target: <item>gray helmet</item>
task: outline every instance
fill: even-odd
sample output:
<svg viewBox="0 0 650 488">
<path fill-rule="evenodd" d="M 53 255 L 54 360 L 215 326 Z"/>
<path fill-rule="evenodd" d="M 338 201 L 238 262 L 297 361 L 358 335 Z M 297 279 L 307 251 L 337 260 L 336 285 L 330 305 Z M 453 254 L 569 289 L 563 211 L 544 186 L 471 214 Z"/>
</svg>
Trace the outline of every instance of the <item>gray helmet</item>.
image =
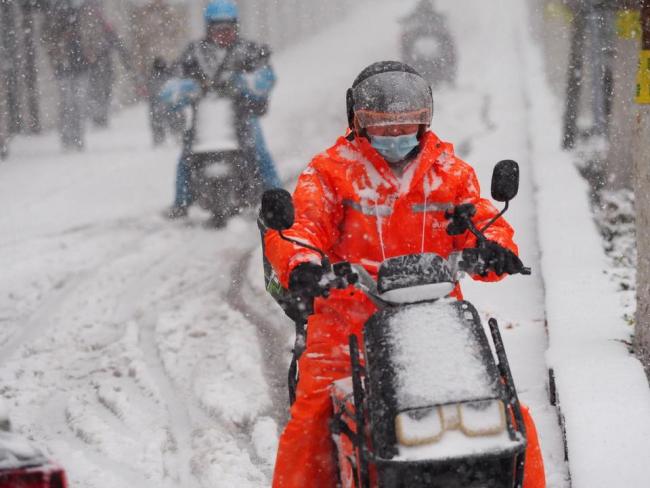
<svg viewBox="0 0 650 488">
<path fill-rule="evenodd" d="M 346 100 L 349 126 L 353 128 L 355 114 L 362 128 L 375 125 L 414 124 L 423 125 L 430 125 L 433 112 L 433 100 L 431 88 L 424 78 L 414 69 L 407 64 L 395 61 L 381 61 L 373 64 L 365 68 L 357 77 L 347 92 Z"/>
</svg>

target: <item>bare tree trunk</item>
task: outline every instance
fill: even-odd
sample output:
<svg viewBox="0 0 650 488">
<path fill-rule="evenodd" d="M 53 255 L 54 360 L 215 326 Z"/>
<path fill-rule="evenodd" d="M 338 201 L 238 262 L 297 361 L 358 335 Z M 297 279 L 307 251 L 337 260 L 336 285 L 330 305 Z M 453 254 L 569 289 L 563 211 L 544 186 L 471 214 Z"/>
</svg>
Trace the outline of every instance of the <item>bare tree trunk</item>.
<svg viewBox="0 0 650 488">
<path fill-rule="evenodd" d="M 637 268 L 637 305 L 635 335 L 635 349 L 639 358 L 650 375 L 650 163 L 647 158 L 650 153 L 650 107 L 645 106 L 639 109 L 635 130 L 635 186 L 636 208 L 637 244 L 638 263 Z"/>
<path fill-rule="evenodd" d="M 35 28 L 33 15 L 34 7 L 32 3 L 27 2 L 22 4 L 23 53 L 23 68 L 27 102 L 27 121 L 26 128 L 29 132 L 34 133 L 40 132 L 39 99 L 37 84 L 37 76 L 34 38 Z"/>
<path fill-rule="evenodd" d="M 592 135 L 606 137 L 608 130 L 608 108 L 609 102 L 607 85 L 611 72 L 610 62 L 613 49 L 612 16 L 611 12 L 602 7 L 596 5 L 591 7 L 587 13 L 586 18 L 590 40 L 588 57 L 591 74 L 591 107 L 593 119 Z"/>
<path fill-rule="evenodd" d="M 21 112 L 18 93 L 17 47 L 16 30 L 16 10 L 13 0 L 0 0 L 1 17 L 2 23 L 0 32 L 4 50 L 7 56 L 7 64 L 4 68 L 4 81 L 6 88 L 6 94 L 9 113 L 9 120 L 8 124 L 10 133 L 16 133 L 20 131 L 21 127 Z"/>
<path fill-rule="evenodd" d="M 9 132 L 8 129 L 8 113 L 5 87 L 4 83 L 0 83 L 0 160 L 5 160 L 8 156 Z M 3 49 L 0 49 L 0 58 L 3 53 Z"/>
<path fill-rule="evenodd" d="M 581 12 L 573 17 L 572 27 L 570 53 L 570 57 L 568 69 L 565 114 L 564 112 L 563 148 L 570 149 L 574 147 L 577 136 L 577 119 L 583 73 L 583 57 L 585 38 L 585 24 L 584 17 Z"/>
<path fill-rule="evenodd" d="M 623 188 L 632 189 L 634 177 L 633 157 L 632 153 L 633 147 L 635 107 L 631 100 L 634 92 L 638 53 L 638 39 L 618 39 L 616 45 L 617 54 L 613 63 L 614 85 L 614 91 L 609 135 L 610 147 L 608 152 L 606 172 L 608 176 L 608 187 L 615 190 Z"/>
<path fill-rule="evenodd" d="M 8 155 L 9 127 L 9 114 L 7 100 L 7 96 L 8 80 L 7 73 L 9 61 L 8 54 L 6 50 L 6 44 L 4 41 L 4 31 L 0 36 L 0 160 L 4 160 Z M 4 27 L 4 15 L 6 14 L 5 7 L 0 0 L 0 27 Z"/>
<path fill-rule="evenodd" d="M 646 373 L 650 376 L 650 157 L 650 85 L 648 77 L 643 77 L 643 71 L 650 72 L 650 59 L 646 58 L 648 62 L 640 64 L 639 85 L 637 89 L 637 100 L 640 104 L 636 121 L 634 158 L 635 162 L 635 181 L 637 244 L 638 263 L 637 268 L 637 308 L 634 345 L 638 357 L 646 369 Z M 645 0 L 642 7 L 642 52 L 650 52 L 650 0 Z"/>
</svg>

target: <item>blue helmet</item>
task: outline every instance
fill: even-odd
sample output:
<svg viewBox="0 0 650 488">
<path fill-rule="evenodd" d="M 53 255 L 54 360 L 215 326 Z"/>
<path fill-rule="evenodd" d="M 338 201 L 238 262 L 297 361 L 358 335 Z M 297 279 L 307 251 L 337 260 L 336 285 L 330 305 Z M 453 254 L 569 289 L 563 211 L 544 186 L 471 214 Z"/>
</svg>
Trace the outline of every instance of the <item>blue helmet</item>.
<svg viewBox="0 0 650 488">
<path fill-rule="evenodd" d="M 230 0 L 213 0 L 204 8 L 204 19 L 206 23 L 217 22 L 236 22 L 238 18 L 238 9 L 236 4 Z"/>
</svg>

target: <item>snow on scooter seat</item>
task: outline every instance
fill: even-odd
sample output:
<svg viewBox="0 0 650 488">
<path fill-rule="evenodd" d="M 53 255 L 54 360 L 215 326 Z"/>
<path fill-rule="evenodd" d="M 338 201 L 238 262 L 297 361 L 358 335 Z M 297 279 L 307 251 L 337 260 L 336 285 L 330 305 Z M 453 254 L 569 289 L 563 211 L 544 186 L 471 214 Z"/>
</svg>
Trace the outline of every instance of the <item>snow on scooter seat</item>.
<svg viewBox="0 0 650 488">
<path fill-rule="evenodd" d="M 204 152 L 211 152 L 231 150 L 238 150 L 238 144 L 235 129 L 235 123 L 233 103 L 230 99 L 225 98 L 207 97 L 202 100 L 197 109 L 197 120 L 194 126 L 197 130 L 192 147 L 193 152 L 197 153 Z"/>
</svg>

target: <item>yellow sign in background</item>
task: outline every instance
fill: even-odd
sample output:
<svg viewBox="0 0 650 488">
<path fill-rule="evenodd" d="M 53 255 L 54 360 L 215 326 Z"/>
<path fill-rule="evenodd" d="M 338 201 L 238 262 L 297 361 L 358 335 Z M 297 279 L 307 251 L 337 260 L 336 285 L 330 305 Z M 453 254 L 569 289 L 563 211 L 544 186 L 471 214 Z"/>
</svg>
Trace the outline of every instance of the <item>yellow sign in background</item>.
<svg viewBox="0 0 650 488">
<path fill-rule="evenodd" d="M 635 101 L 639 104 L 650 104 L 650 50 L 641 50 L 639 53 L 639 66 L 636 83 L 636 96 Z"/>
<path fill-rule="evenodd" d="M 616 24 L 618 36 L 623 39 L 641 39 L 641 30 L 640 11 L 636 10 L 623 10 L 618 12 Z"/>
<path fill-rule="evenodd" d="M 548 19 L 558 19 L 567 24 L 571 23 L 573 19 L 573 14 L 570 9 L 561 3 L 562 2 L 552 0 L 546 3 L 544 13 Z"/>
</svg>

